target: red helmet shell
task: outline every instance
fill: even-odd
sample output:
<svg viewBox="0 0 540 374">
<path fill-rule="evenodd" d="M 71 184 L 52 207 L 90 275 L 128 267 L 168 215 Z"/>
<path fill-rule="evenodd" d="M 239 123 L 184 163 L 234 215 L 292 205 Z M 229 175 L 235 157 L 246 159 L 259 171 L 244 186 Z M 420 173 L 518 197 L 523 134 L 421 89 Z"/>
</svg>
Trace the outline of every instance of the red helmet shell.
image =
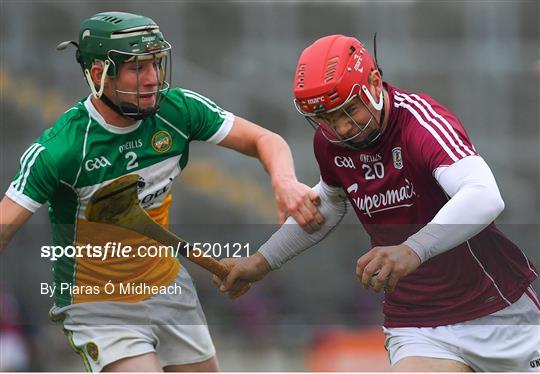
<svg viewBox="0 0 540 374">
<path fill-rule="evenodd" d="M 376 70 L 376 66 L 372 57 L 360 42 L 355 38 L 342 35 L 331 35 L 319 39 L 303 51 L 297 65 L 293 90 L 298 108 L 306 114 L 314 114 L 331 110 L 341 106 L 354 95 L 358 94 L 362 101 L 368 106 L 369 101 L 361 88 L 363 84 L 368 88 L 368 77 L 371 71 Z"/>
</svg>

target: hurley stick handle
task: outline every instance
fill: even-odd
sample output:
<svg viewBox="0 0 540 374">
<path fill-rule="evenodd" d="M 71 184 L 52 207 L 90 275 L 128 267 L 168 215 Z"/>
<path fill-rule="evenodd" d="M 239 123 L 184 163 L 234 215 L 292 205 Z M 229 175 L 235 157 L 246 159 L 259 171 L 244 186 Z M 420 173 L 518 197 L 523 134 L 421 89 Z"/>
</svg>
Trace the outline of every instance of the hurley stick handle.
<svg viewBox="0 0 540 374">
<path fill-rule="evenodd" d="M 203 251 L 193 246 L 183 239 L 166 229 L 150 217 L 139 205 L 135 205 L 125 216 L 131 218 L 128 220 L 123 220 L 123 222 L 117 222 L 116 224 L 144 235 L 164 245 L 170 246 L 174 248 L 178 248 L 180 253 L 189 260 L 216 275 L 221 279 L 225 279 L 230 271 L 225 266 L 213 258 L 204 255 Z"/>
</svg>

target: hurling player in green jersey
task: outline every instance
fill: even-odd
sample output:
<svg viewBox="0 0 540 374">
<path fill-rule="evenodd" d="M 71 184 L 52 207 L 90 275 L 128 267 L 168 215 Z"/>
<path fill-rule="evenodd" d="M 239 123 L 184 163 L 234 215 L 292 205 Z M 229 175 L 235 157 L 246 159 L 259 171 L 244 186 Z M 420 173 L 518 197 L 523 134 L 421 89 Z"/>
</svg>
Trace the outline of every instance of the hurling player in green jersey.
<svg viewBox="0 0 540 374">
<path fill-rule="evenodd" d="M 211 142 L 259 159 L 270 176 L 276 198 L 280 224 L 290 215 L 309 232 L 317 230 L 324 221 L 318 210 L 318 194 L 296 179 L 290 148 L 280 136 L 222 109 L 210 100 L 195 92 L 170 86 L 171 47 L 154 21 L 144 16 L 118 12 L 97 13 L 82 23 L 77 41 L 62 42 L 57 49 L 75 45 L 77 61 L 91 90 L 91 95 L 67 110 L 53 126 L 38 137 L 22 155 L 19 170 L 0 204 L 0 249 L 4 248 L 17 230 L 42 205 L 47 202 L 53 229 L 53 245 L 68 246 L 124 241 L 133 245 L 144 244 L 147 239 L 124 232 L 107 231 L 86 220 L 84 212 L 90 198 L 101 187 L 126 174 L 138 173 L 142 182 L 138 192 L 142 207 L 158 222 L 167 227 L 172 180 L 187 166 L 190 141 L 195 140 Z M 80 354 L 87 369 L 93 371 L 214 371 L 218 369 L 215 351 L 191 278 L 175 258 L 118 258 L 100 261 L 91 258 L 62 256 L 54 262 L 55 302 L 50 315 L 61 321 L 72 346 Z M 103 293 L 107 283 L 117 286 L 140 284 L 156 287 L 181 286 L 182 295 Z M 107 324 L 108 319 L 123 322 Z M 61 229 L 67 225 L 75 229 Z"/>
</svg>

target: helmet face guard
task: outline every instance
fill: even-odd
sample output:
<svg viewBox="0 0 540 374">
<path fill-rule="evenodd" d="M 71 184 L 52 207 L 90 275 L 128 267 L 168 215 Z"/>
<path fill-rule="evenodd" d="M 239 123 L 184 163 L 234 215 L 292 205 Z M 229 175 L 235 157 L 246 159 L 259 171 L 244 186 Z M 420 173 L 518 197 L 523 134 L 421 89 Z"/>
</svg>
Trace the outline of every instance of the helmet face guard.
<svg viewBox="0 0 540 374">
<path fill-rule="evenodd" d="M 354 149 L 362 149 L 374 144 L 381 136 L 381 122 L 372 108 L 381 112 L 380 119 L 384 118 L 383 92 L 376 100 L 368 89 L 370 73 L 377 69 L 375 64 L 369 53 L 357 39 L 340 35 L 332 35 L 320 39 L 303 51 L 298 63 L 294 88 L 294 103 L 296 108 L 307 120 L 310 125 L 316 129 L 320 129 L 325 138 L 331 143 Z M 361 109 L 369 111 L 370 117 L 365 123 L 358 123 L 354 118 L 354 114 L 349 112 L 349 108 L 359 101 Z M 353 128 L 346 132 L 346 136 L 340 136 L 335 125 L 339 119 L 350 124 Z"/>
<path fill-rule="evenodd" d="M 373 144 L 380 138 L 381 132 L 381 124 L 376 115 L 360 98 L 358 94 L 351 94 L 349 98 L 341 105 L 331 110 L 318 113 L 308 113 L 301 110 L 296 99 L 294 103 L 297 110 L 316 131 L 320 129 L 321 133 L 328 142 L 351 149 L 357 150 L 366 148 Z M 365 108 L 370 114 L 369 119 L 363 123 L 358 123 L 354 118 L 355 113 L 357 106 Z M 336 122 L 347 123 L 351 125 L 351 129 L 346 136 L 341 136 L 336 129 Z M 383 96 L 381 91 L 378 105 L 373 107 L 380 110 L 383 105 Z M 383 113 L 380 118 L 384 117 Z M 368 90 L 368 94 L 371 95 Z"/>
<path fill-rule="evenodd" d="M 76 58 L 80 65 L 94 97 L 101 99 L 111 108 L 121 115 L 135 119 L 141 119 L 156 112 L 163 97 L 171 86 L 167 78 L 172 76 L 172 64 L 170 60 L 171 45 L 165 40 L 156 23 L 149 18 L 134 14 L 118 12 L 107 12 L 96 14 L 82 23 L 79 34 L 79 43 L 72 42 L 77 48 Z M 141 61 L 152 59 L 155 66 L 158 88 L 152 92 L 140 92 L 139 79 L 139 73 L 137 73 L 137 89 L 133 91 L 128 91 L 116 86 L 118 76 L 122 64 L 126 62 L 134 62 L 138 67 Z M 106 76 L 113 78 L 111 82 L 114 86 L 116 104 L 110 98 L 103 94 Z M 99 62 L 104 70 L 99 84 L 95 84 L 90 73 L 92 66 Z M 154 107 L 149 109 L 140 107 L 140 98 L 150 94 L 156 94 L 156 99 Z M 124 102 L 120 101 L 120 96 L 133 95 L 135 99 Z M 56 49 L 64 49 L 71 42 L 65 42 L 59 45 Z"/>
<path fill-rule="evenodd" d="M 170 52 L 171 48 L 169 44 L 169 47 L 156 53 L 136 54 L 129 54 L 114 50 L 108 52 L 108 61 L 111 61 L 110 66 L 115 73 L 114 77 L 118 76 L 121 65 L 117 67 L 117 60 L 123 59 L 122 64 L 127 62 L 135 64 L 136 76 L 136 91 L 130 91 L 123 89 L 117 85 L 117 80 L 111 80 L 115 94 L 115 102 L 103 94 L 100 96 L 107 105 L 122 115 L 136 120 L 145 118 L 155 113 L 159 108 L 159 104 L 170 88 L 170 82 L 166 80 L 167 76 L 171 77 L 172 69 L 170 58 Z M 140 67 L 142 62 L 151 60 L 158 84 L 155 90 L 149 91 L 140 91 Z M 142 108 L 140 102 L 142 97 L 149 95 L 155 95 L 155 105 L 150 108 Z M 121 100 L 126 96 L 134 99 L 126 101 Z M 89 84 L 94 93 L 95 89 L 89 81 Z M 107 73 L 103 71 L 103 77 Z M 112 107 L 111 104 L 116 107 Z"/>
</svg>

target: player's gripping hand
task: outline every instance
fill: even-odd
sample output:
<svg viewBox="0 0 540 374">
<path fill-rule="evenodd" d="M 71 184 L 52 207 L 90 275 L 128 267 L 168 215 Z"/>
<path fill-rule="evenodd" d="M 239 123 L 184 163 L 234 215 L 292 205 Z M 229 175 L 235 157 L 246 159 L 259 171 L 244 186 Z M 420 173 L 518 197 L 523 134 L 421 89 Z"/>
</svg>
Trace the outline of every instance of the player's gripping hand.
<svg viewBox="0 0 540 374">
<path fill-rule="evenodd" d="M 418 268 L 421 263 L 420 259 L 412 249 L 405 244 L 393 246 L 375 247 L 358 259 L 356 269 L 356 276 L 366 289 L 373 287 L 374 292 L 380 292 L 383 287 L 386 292 L 393 292 L 398 281 Z"/>
<path fill-rule="evenodd" d="M 324 222 L 324 218 L 320 213 L 318 207 L 320 204 L 320 198 L 316 192 L 306 185 L 299 182 L 294 178 L 282 178 L 276 181 L 273 181 L 273 185 L 277 206 L 279 220 L 279 224 L 283 224 L 289 215 L 293 217 L 300 226 L 308 233 L 312 233 L 318 230 Z"/>
<path fill-rule="evenodd" d="M 234 299 L 246 293 L 249 289 L 242 286 L 248 283 L 255 282 L 260 280 L 272 270 L 265 258 L 260 253 L 256 253 L 248 258 L 228 258 L 219 261 L 231 270 L 230 271 L 226 279 L 222 280 L 214 274 L 213 281 L 219 288 L 221 292 L 228 293 L 230 298 Z"/>
<path fill-rule="evenodd" d="M 249 291 L 251 287 L 251 283 L 242 280 L 238 280 L 233 286 L 228 293 L 230 299 L 234 299 L 244 294 Z M 235 265 L 237 261 L 242 260 L 239 258 L 226 258 L 221 260 L 220 259 L 220 263 L 226 267 L 230 271 Z M 223 280 L 216 275 L 213 275 L 212 278 L 213 283 L 219 287 L 223 284 L 224 280 Z"/>
</svg>

